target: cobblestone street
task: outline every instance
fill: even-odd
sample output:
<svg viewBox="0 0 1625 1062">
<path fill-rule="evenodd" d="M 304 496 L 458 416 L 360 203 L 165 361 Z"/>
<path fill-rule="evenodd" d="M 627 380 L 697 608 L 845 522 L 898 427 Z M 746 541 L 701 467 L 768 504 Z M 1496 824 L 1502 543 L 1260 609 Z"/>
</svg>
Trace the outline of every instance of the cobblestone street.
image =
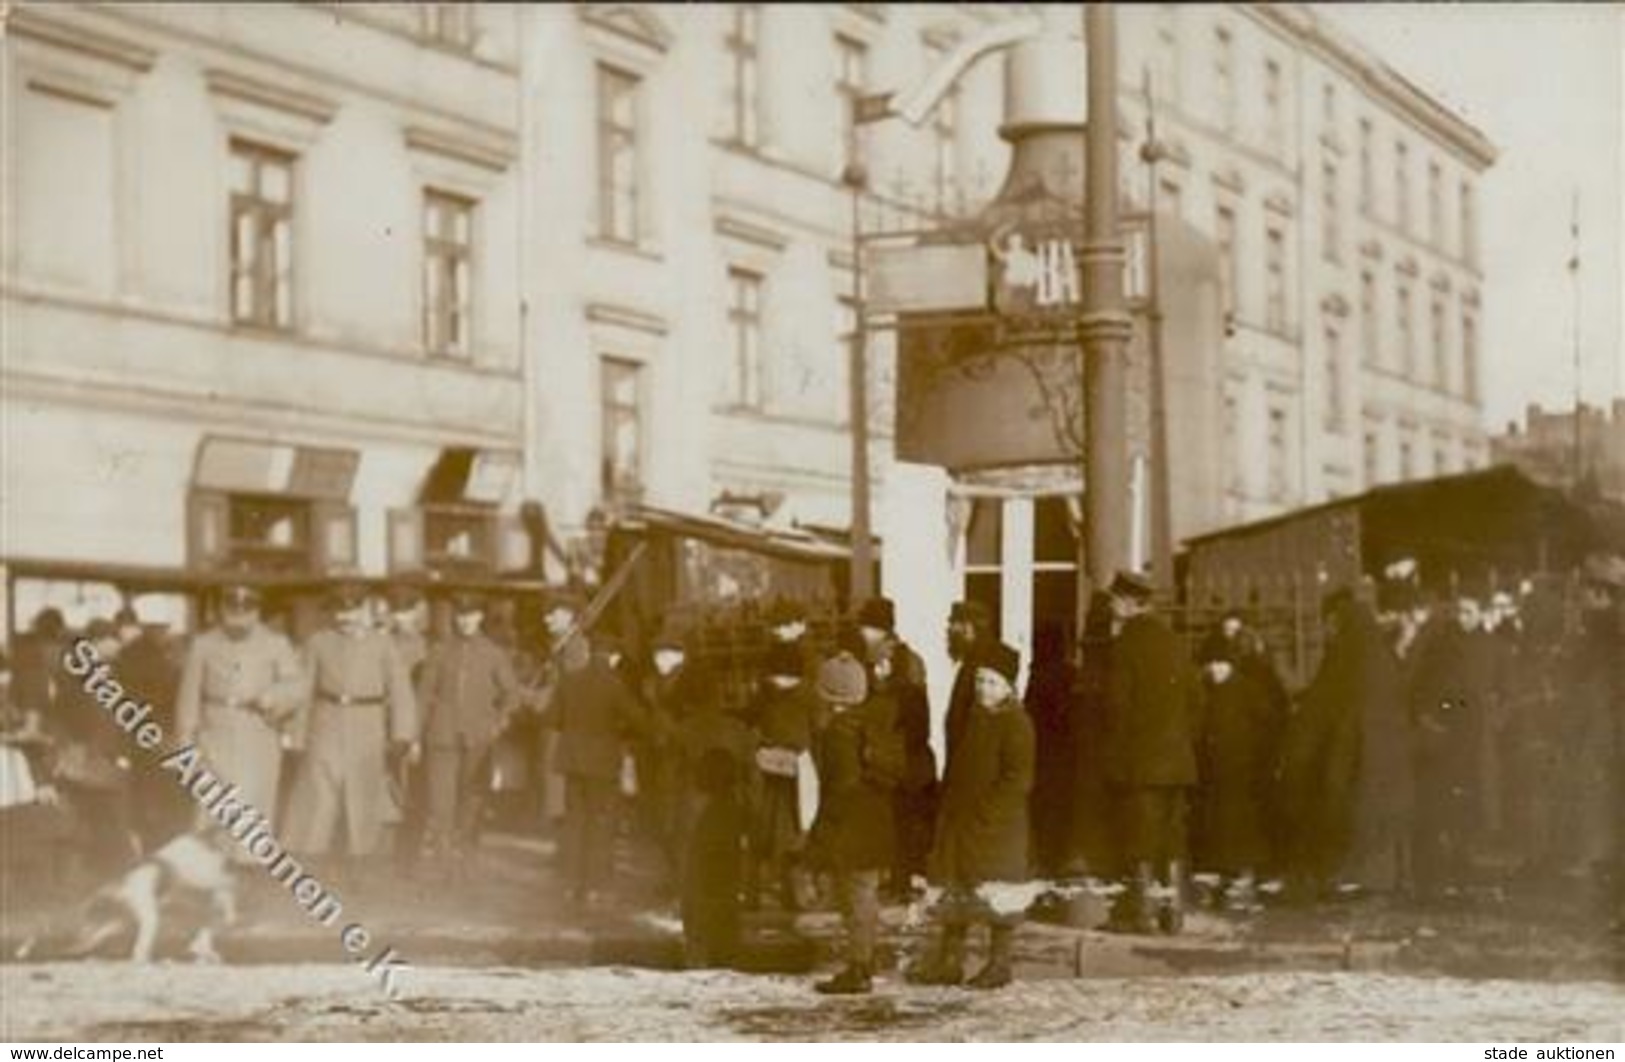
<svg viewBox="0 0 1625 1062">
<path fill-rule="evenodd" d="M 360 971 L 340 966 L 166 967 L 161 977 L 134 977 L 124 963 L 7 967 L 0 971 L 4 1040 L 125 1041 L 256 1040 L 804 1040 L 1349 1040 L 1618 1041 L 1625 1038 L 1625 987 L 1598 983 L 1537 983 L 1357 974 L 1269 973 L 1216 977 L 1053 979 L 1024 983 L 998 994 L 907 988 L 887 978 L 872 997 L 832 1001 L 816 996 L 805 979 L 723 973 L 668 973 L 612 968 L 480 971 L 437 968 L 412 970 L 400 1001 L 389 1003 Z"/>
</svg>

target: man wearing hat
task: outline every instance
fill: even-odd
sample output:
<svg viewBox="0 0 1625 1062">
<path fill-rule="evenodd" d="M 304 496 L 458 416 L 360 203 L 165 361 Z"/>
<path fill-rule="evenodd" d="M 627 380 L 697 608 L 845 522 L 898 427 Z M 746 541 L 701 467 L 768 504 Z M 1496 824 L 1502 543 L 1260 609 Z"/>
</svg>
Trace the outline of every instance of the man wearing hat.
<svg viewBox="0 0 1625 1062">
<path fill-rule="evenodd" d="M 602 659 L 594 654 L 585 632 L 579 629 L 580 610 L 573 598 L 557 597 L 550 603 L 543 619 L 554 642 L 555 679 L 544 724 L 558 730 L 555 762 L 566 783 L 563 848 L 567 891 L 572 902 L 589 906 L 610 883 L 613 872 L 613 848 L 618 826 L 616 811 L 626 740 L 636 732 L 640 712 L 618 675 Z"/>
<path fill-rule="evenodd" d="M 1180 895 L 1187 859 L 1185 808 L 1188 791 L 1197 781 L 1195 716 L 1199 695 L 1195 672 L 1177 635 L 1152 612 L 1153 585 L 1140 573 L 1120 572 L 1108 588 L 1118 630 L 1112 647 L 1103 737 L 1106 778 L 1116 810 L 1118 847 L 1131 871 L 1130 887 L 1113 919 L 1119 929 L 1147 933 L 1154 922 L 1166 932 L 1177 932 L 1183 921 Z"/>
<path fill-rule="evenodd" d="M 803 662 L 803 674 L 809 683 L 814 679 L 817 665 L 817 653 L 808 642 L 807 636 L 809 629 L 807 609 L 799 600 L 782 596 L 774 599 L 767 612 L 766 626 L 769 644 L 783 645 L 788 647 L 800 656 Z"/>
<path fill-rule="evenodd" d="M 348 832 L 339 849 L 360 860 L 379 852 L 387 825 L 400 817 L 389 786 L 391 754 L 414 760 L 420 731 L 416 700 L 405 665 L 389 634 L 370 625 L 368 597 L 357 587 L 342 586 L 333 594 L 334 625 L 313 635 L 306 648 L 308 707 L 294 733 L 294 746 L 304 752 L 288 809 L 288 846 L 292 851 L 317 855 L 329 853 L 341 817 Z"/>
<path fill-rule="evenodd" d="M 796 885 L 796 864 L 802 848 L 802 824 L 800 802 L 800 773 L 812 740 L 813 696 L 805 680 L 803 659 L 793 646 L 775 642 L 766 651 L 765 676 L 749 714 L 758 740 L 754 764 L 760 778 L 760 793 L 753 833 L 753 866 L 746 882 L 758 900 L 763 884 L 778 890 L 783 908 L 790 910 L 798 906 L 800 897 Z"/>
<path fill-rule="evenodd" d="M 485 602 L 475 593 L 459 593 L 452 598 L 452 632 L 428 649 L 419 684 L 422 714 L 427 796 L 426 846 L 431 854 L 455 854 L 460 868 L 475 850 L 483 802 L 490 783 L 490 751 L 510 711 L 518 705 L 518 685 L 509 656 L 484 633 Z"/>
<path fill-rule="evenodd" d="M 176 735 L 180 743 L 195 743 L 204 761 L 239 790 L 243 801 L 273 823 L 278 822 L 277 807 L 284 741 L 306 696 L 306 674 L 303 664 L 287 637 L 269 628 L 261 619 L 261 596 L 253 586 L 236 584 L 223 587 L 218 598 L 219 624 L 195 637 L 185 657 L 176 698 Z"/>
<path fill-rule="evenodd" d="M 1031 719 L 1016 695 L 1020 656 L 1013 648 L 990 640 L 982 643 L 968 665 L 973 668 L 975 701 L 965 717 L 959 739 L 943 779 L 935 843 L 931 855 L 931 876 L 945 891 L 935 911 L 941 926 L 934 952 L 907 972 L 914 983 L 957 985 L 962 981 L 966 939 L 972 924 L 987 923 L 990 947 L 985 964 L 968 982 L 971 987 L 996 990 L 1012 979 L 1012 944 L 1024 905 L 999 902 L 999 888 L 1028 881 L 1029 799 L 1035 772 L 1035 735 Z"/>
<path fill-rule="evenodd" d="M 945 729 L 947 757 L 951 762 L 957 738 L 965 716 L 975 702 L 975 669 L 971 662 L 977 655 L 980 646 L 993 639 L 991 616 L 983 603 L 972 600 L 962 600 L 952 606 L 947 627 L 947 647 L 950 658 L 959 666 L 952 688 L 945 721 Z"/>
<path fill-rule="evenodd" d="M 856 618 L 875 681 L 895 700 L 900 736 L 907 761 L 905 775 L 893 794 L 897 831 L 896 856 L 887 891 L 901 900 L 911 897 L 914 878 L 925 876 L 935 819 L 936 762 L 930 743 L 930 713 L 924 661 L 895 633 L 895 606 L 889 597 L 874 597 L 863 603 Z"/>
<path fill-rule="evenodd" d="M 389 608 L 389 630 L 410 677 L 416 682 L 428 651 L 428 640 L 425 634 L 426 618 L 425 602 L 421 591 L 414 587 L 404 585 L 391 588 L 388 596 Z"/>
</svg>

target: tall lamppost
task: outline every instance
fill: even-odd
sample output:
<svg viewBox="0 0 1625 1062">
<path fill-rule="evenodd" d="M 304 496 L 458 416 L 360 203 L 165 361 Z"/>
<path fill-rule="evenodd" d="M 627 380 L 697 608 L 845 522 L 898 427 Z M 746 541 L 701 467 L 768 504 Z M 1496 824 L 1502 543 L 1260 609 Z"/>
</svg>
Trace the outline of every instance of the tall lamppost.
<svg viewBox="0 0 1625 1062">
<path fill-rule="evenodd" d="M 1115 14 L 1111 3 L 1089 3 L 1084 8 L 1084 33 L 1087 52 L 1086 199 L 1083 259 L 1083 311 L 1080 323 L 1085 364 L 1085 526 L 1083 566 L 1088 578 L 1079 582 L 1078 618 L 1081 629 L 1091 589 L 1106 589 L 1117 570 L 1128 567 L 1129 475 L 1126 438 L 1126 352 L 1133 324 L 1125 309 L 1122 281 L 1124 250 L 1119 231 Z"/>
<path fill-rule="evenodd" d="M 871 501 L 869 411 L 867 380 L 867 349 L 863 282 L 862 201 L 867 185 L 867 173 L 861 163 L 855 160 L 848 163 L 841 174 L 842 184 L 850 191 L 852 255 L 851 296 L 854 316 L 848 360 L 848 394 L 851 435 L 850 469 L 851 489 L 849 600 L 854 606 L 872 595 L 874 567 L 871 522 Z M 861 117 L 854 116 L 854 129 Z"/>
</svg>

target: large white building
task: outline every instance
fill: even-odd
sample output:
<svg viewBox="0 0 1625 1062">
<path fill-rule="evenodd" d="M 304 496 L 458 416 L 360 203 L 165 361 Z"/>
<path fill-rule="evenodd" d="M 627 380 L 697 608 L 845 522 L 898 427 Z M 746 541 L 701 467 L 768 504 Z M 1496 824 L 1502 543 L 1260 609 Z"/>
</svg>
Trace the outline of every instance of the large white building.
<svg viewBox="0 0 1625 1062">
<path fill-rule="evenodd" d="M 839 528 L 848 524 L 847 340 L 855 323 L 852 191 L 840 179 L 851 161 L 863 163 L 865 229 L 928 229 L 985 207 L 1006 172 L 1001 59 L 976 64 L 922 127 L 851 124 L 854 99 L 915 84 L 964 35 L 1023 10 L 1011 5 L 19 5 L 8 8 L 4 48 L 4 533 L 12 630 L 46 600 L 97 609 L 97 571 L 180 572 L 233 563 L 380 574 L 430 565 L 511 568 L 529 555 L 517 508 L 539 500 L 562 539 L 628 499 L 702 512 L 724 494 L 783 499 L 775 518 Z M 1170 160 L 1158 166 L 1159 200 L 1223 244 L 1233 323 L 1214 418 L 1227 481 L 1215 525 L 1485 460 L 1477 397 L 1477 180 L 1494 155 L 1480 134 L 1299 5 L 1122 6 L 1124 186 L 1144 203 L 1142 68 L 1151 69 Z M 1038 618 L 1071 608 L 1076 480 L 1039 497 L 890 460 L 892 337 L 870 342 L 877 529 L 888 539 L 886 587 L 903 601 L 905 635 L 934 647 L 947 603 L 969 587 L 995 604 L 1008 638 L 1025 645 Z"/>
</svg>

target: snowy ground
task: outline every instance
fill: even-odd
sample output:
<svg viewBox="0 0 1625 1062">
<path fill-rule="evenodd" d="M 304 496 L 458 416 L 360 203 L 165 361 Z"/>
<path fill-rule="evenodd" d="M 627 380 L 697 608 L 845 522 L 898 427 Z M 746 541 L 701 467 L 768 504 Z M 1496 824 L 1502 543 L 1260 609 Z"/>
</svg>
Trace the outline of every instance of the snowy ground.
<svg viewBox="0 0 1625 1062">
<path fill-rule="evenodd" d="M 816 996 L 805 979 L 720 973 L 671 973 L 608 967 L 548 970 L 423 968 L 407 973 L 401 1000 L 390 1003 L 358 969 L 324 965 L 209 967 L 167 965 L 148 970 L 114 962 L 0 967 L 0 1039 L 10 1041 L 359 1040 L 1080 1040 L 1324 1040 L 1625 1041 L 1625 986 L 1601 983 L 1474 981 L 1361 973 L 1276 972 L 1213 976 L 1058 979 L 1025 982 L 996 994 L 908 987 L 885 978 L 874 996 L 836 1001 Z"/>
</svg>

